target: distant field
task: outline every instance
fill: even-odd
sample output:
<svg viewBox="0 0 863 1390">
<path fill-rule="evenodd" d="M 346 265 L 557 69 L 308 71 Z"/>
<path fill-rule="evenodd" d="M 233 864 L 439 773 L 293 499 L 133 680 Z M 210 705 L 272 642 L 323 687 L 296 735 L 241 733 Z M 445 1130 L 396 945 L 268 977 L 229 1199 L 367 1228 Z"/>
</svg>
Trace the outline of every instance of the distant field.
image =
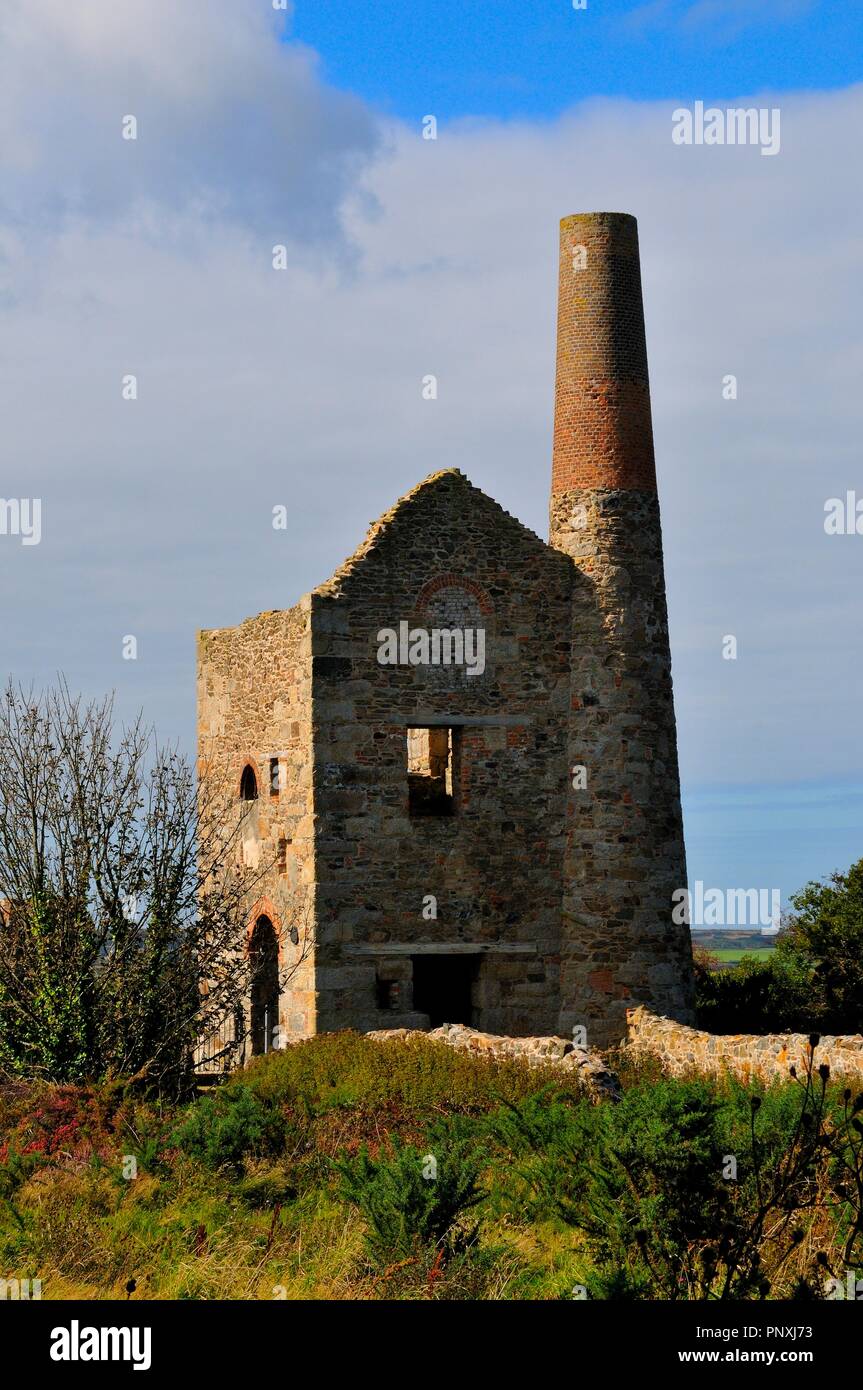
<svg viewBox="0 0 863 1390">
<path fill-rule="evenodd" d="M 773 947 L 760 947 L 753 949 L 729 948 L 711 949 L 710 953 L 722 962 L 729 963 L 737 962 L 744 957 L 750 957 L 761 960 L 766 960 L 772 953 Z"/>
</svg>

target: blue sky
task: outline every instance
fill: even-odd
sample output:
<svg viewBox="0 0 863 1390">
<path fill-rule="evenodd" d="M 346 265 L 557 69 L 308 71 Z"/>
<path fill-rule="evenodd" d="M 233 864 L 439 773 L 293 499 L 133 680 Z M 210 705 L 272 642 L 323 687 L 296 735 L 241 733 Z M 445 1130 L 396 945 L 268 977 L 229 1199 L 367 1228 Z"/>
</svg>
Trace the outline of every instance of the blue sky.
<svg viewBox="0 0 863 1390">
<path fill-rule="evenodd" d="M 441 124 L 465 118 L 545 121 L 590 97 L 622 97 L 630 101 L 731 101 L 743 94 L 825 91 L 858 83 L 863 75 L 863 4 L 813 0 L 588 0 L 587 10 L 574 11 L 571 0 L 438 0 L 433 4 L 404 5 L 403 0 L 376 0 L 371 5 L 315 0 L 296 0 L 291 34 L 318 51 L 323 78 L 358 95 L 386 113 L 414 123 L 431 112 Z M 806 880 L 848 865 L 863 853 L 863 787 L 852 779 L 799 781 L 796 766 L 776 764 L 777 782 L 712 784 L 684 776 L 683 791 L 690 875 L 709 884 L 762 885 L 766 876 L 787 895 Z M 715 734 L 718 743 L 734 737 L 733 722 L 723 732 L 719 717 Z"/>
<path fill-rule="evenodd" d="M 265 0 L 150 0 L 136 7 L 97 0 L 4 0 L 0 8 L 0 402 L 5 444 L 0 496 L 42 497 L 44 538 L 37 547 L 0 537 L 1 676 L 46 685 L 62 670 L 72 687 L 94 697 L 114 688 L 120 717 L 144 716 L 191 753 L 195 726 L 194 633 L 293 603 L 354 551 L 368 524 L 427 473 L 454 465 L 541 536 L 548 531 L 559 217 L 593 208 L 633 212 L 639 221 L 689 872 L 709 886 L 795 889 L 863 854 L 863 744 L 861 740 L 863 537 L 824 534 L 824 500 L 863 490 L 859 289 L 863 274 L 860 132 L 863 128 L 863 6 L 859 0 L 591 0 L 583 12 L 566 0 L 300 1 L 283 17 Z M 782 106 L 782 151 L 675 146 L 669 117 L 676 103 L 759 101 Z M 120 138 L 120 118 L 133 111 L 141 126 L 135 144 Z M 134 405 L 122 401 L 118 383 L 132 371 L 141 387 Z M 726 372 L 739 376 L 739 399 L 723 401 L 720 386 Z M 418 389 L 428 371 L 441 382 L 433 408 Z M 271 529 L 273 505 L 289 505 L 288 531 Z M 725 633 L 739 637 L 739 660 L 721 659 Z M 420 119 L 438 117 L 438 141 L 421 139 Z M 137 635 L 139 659 L 122 659 L 124 635 Z M 274 273 L 273 244 L 287 246 L 287 267 Z"/>
<path fill-rule="evenodd" d="M 863 74 L 863 7 L 858 0 L 699 0 L 588 0 L 587 10 L 574 11 L 570 0 L 440 0 L 410 4 L 402 0 L 296 0 L 292 34 L 319 52 L 325 79 L 404 119 L 415 120 L 431 112 L 443 120 L 467 116 L 550 118 L 587 96 L 623 96 L 633 100 L 723 98 L 772 90 L 823 90 L 852 84 Z"/>
</svg>

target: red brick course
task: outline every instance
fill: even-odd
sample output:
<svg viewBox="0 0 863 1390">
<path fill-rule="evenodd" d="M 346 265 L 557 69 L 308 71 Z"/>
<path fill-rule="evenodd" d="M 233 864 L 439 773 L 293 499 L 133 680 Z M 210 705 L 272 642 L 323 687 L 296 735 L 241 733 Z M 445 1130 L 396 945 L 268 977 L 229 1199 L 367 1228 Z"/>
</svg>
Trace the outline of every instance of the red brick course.
<svg viewBox="0 0 863 1390">
<path fill-rule="evenodd" d="M 559 493 L 576 487 L 655 491 L 656 483 L 636 220 L 628 214 L 598 213 L 569 216 L 560 223 L 560 241 L 557 355 L 552 493 Z"/>
</svg>

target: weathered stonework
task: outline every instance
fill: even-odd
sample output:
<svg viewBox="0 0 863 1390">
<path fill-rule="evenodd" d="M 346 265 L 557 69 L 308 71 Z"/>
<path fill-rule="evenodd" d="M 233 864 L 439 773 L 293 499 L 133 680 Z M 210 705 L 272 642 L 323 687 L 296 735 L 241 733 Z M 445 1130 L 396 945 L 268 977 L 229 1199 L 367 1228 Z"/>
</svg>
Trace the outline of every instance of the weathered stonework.
<svg viewBox="0 0 863 1390">
<path fill-rule="evenodd" d="M 283 1038 L 340 1028 L 425 1027 L 454 1022 L 513 1037 L 565 1034 L 582 1027 L 591 1048 L 621 1040 L 627 1006 L 640 1002 L 686 1021 L 691 1017 L 692 983 L 688 928 L 671 923 L 672 891 L 686 884 L 658 505 L 656 494 L 634 219 L 599 213 L 579 221 L 591 271 L 575 293 L 562 266 L 551 544 L 544 543 L 452 468 L 429 476 L 375 523 L 352 558 L 291 610 L 265 613 L 234 628 L 202 633 L 199 644 L 199 736 L 201 753 L 230 770 L 239 791 L 243 765 L 253 766 L 260 791 L 247 852 L 275 865 L 262 888 L 277 917 L 282 965 L 291 969 L 291 928 L 310 924 L 314 944 L 278 1003 Z M 380 633 L 406 622 L 411 629 L 483 629 L 485 668 L 470 675 L 463 665 L 380 664 Z M 267 789 L 273 760 L 282 779 L 277 796 Z M 567 253 L 573 219 L 565 219 L 561 243 Z M 417 770 L 431 758 L 431 779 Z"/>
<path fill-rule="evenodd" d="M 384 1041 L 396 1038 L 406 1040 L 419 1036 L 432 1038 L 456 1049 L 485 1058 L 507 1057 L 519 1059 L 532 1068 L 547 1067 L 576 1074 L 579 1084 L 594 1101 L 619 1099 L 621 1094 L 619 1080 L 599 1056 L 561 1037 L 538 1037 L 516 1038 L 487 1034 L 465 1026 L 445 1024 L 438 1028 L 421 1034 L 405 1028 L 373 1031 L 368 1036 Z"/>
<path fill-rule="evenodd" d="M 730 1073 L 745 1081 L 756 1079 L 766 1082 L 789 1079 L 790 1067 L 795 1066 L 799 1078 L 805 1077 L 810 1048 L 809 1036 L 801 1034 L 739 1035 L 714 1035 L 682 1025 L 670 1019 L 657 1016 L 640 1006 L 627 1012 L 628 1033 L 626 1046 L 633 1054 L 657 1058 L 669 1075 L 680 1076 L 694 1071 L 718 1075 Z M 863 1037 L 856 1035 L 840 1036 L 824 1035 L 819 1039 L 814 1058 L 816 1067 L 828 1064 L 832 1075 L 863 1083 Z"/>
<path fill-rule="evenodd" d="M 289 610 L 263 613 L 235 628 L 202 631 L 198 638 L 198 749 L 200 762 L 233 784 L 238 797 L 244 767 L 254 768 L 259 794 L 253 803 L 245 805 L 242 854 L 252 865 L 272 865 L 249 908 L 248 931 L 260 915 L 268 915 L 277 931 L 280 964 L 288 982 L 279 1004 L 279 1020 L 286 1036 L 306 1036 L 316 1032 L 314 952 L 310 945 L 315 915 L 314 836 L 312 801 L 311 710 L 311 607 L 307 598 Z M 278 757 L 279 777 L 277 789 L 270 787 L 269 757 Z M 297 945 L 290 940 L 291 927 L 296 927 Z"/>
</svg>

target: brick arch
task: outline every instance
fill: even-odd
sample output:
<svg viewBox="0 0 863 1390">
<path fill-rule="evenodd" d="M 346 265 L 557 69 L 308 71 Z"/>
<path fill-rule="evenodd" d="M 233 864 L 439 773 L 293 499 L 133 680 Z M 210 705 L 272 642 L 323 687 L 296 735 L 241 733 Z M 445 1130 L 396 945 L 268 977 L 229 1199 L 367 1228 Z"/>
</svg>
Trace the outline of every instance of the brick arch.
<svg viewBox="0 0 863 1390">
<path fill-rule="evenodd" d="M 426 582 L 420 590 L 416 603 L 417 612 L 424 609 L 433 596 L 442 589 L 457 588 L 469 593 L 476 599 L 482 614 L 490 617 L 493 613 L 493 604 L 487 592 L 475 581 L 454 573 L 448 572 L 437 576 Z"/>
<path fill-rule="evenodd" d="M 243 773 L 247 766 L 251 766 L 254 772 L 260 796 L 261 783 L 261 771 L 259 758 L 254 754 L 248 751 L 236 756 L 233 761 L 233 777 L 232 784 L 238 798 L 241 793 L 241 785 Z"/>
<path fill-rule="evenodd" d="M 283 931 L 280 914 L 269 896 L 263 895 L 256 900 L 249 911 L 246 926 L 246 944 L 248 948 L 254 928 L 259 918 L 265 916 L 269 919 L 273 926 L 278 944 L 279 958 L 281 962 L 283 947 Z"/>
</svg>

